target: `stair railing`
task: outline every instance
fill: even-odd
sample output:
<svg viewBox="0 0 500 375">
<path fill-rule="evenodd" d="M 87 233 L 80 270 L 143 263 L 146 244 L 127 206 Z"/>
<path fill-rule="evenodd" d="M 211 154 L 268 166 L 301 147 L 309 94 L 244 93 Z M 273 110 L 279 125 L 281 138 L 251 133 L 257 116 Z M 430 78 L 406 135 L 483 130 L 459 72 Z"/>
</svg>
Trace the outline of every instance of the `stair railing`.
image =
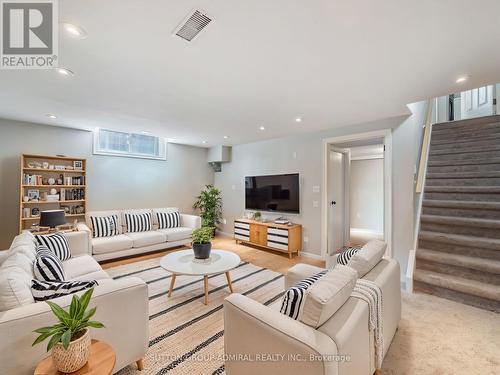
<svg viewBox="0 0 500 375">
<path fill-rule="evenodd" d="M 417 168 L 418 170 L 415 183 L 415 198 L 414 235 L 413 247 L 409 252 L 407 268 L 405 280 L 406 291 L 410 293 L 413 291 L 413 276 L 416 265 L 416 253 L 418 245 L 418 236 L 420 228 L 420 217 L 422 208 L 423 192 L 424 185 L 430 146 L 431 134 L 433 119 L 433 100 L 429 100 L 428 104 L 426 117 L 424 125 L 424 133 L 422 137 L 422 141 L 420 151 L 420 155 Z"/>
</svg>

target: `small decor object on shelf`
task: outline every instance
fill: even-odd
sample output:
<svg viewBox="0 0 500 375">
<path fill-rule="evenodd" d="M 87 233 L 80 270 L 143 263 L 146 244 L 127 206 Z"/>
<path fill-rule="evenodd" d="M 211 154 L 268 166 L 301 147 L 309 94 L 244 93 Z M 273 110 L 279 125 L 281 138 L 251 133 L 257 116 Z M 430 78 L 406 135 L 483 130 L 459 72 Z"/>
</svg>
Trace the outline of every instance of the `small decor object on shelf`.
<svg viewBox="0 0 500 375">
<path fill-rule="evenodd" d="M 214 227 L 202 227 L 194 230 L 192 235 L 193 241 L 193 245 L 192 243 L 194 254 L 196 259 L 209 259 L 212 245 L 211 242 L 213 235 L 214 231 Z"/>
<path fill-rule="evenodd" d="M 257 211 L 257 213 L 256 211 L 253 215 L 253 220 L 257 221 L 261 221 L 262 217 L 261 213 Z"/>
<path fill-rule="evenodd" d="M 23 209 L 23 217 L 25 218 L 29 218 L 31 215 L 31 211 L 29 207 L 27 207 Z"/>
<path fill-rule="evenodd" d="M 49 167 L 49 163 L 47 162 L 42 162 L 42 165 L 43 169 L 48 169 Z"/>
<path fill-rule="evenodd" d="M 74 170 L 82 170 L 83 168 L 83 163 L 84 162 L 75 160 L 74 162 L 73 160 L 73 166 Z"/>
<path fill-rule="evenodd" d="M 39 208 L 34 207 L 34 208 L 31 209 L 31 217 L 38 217 L 40 215 L 40 211 Z"/>
<path fill-rule="evenodd" d="M 90 288 L 80 298 L 75 294 L 72 299 L 69 311 L 65 310 L 58 305 L 50 301 L 46 301 L 53 313 L 58 318 L 59 323 L 53 326 L 39 328 L 33 332 L 40 334 L 32 345 L 39 344 L 50 337 L 47 347 L 47 351 L 52 350 L 52 358 L 54 365 L 60 372 L 67 373 L 75 372 L 83 367 L 89 359 L 91 343 L 89 327 L 96 328 L 104 328 L 103 324 L 99 322 L 90 320 L 96 311 L 96 307 L 87 310 L 94 288 Z"/>
<path fill-rule="evenodd" d="M 56 180 L 53 178 L 49 178 L 48 181 L 48 185 L 55 185 Z"/>
<path fill-rule="evenodd" d="M 200 210 L 200 215 L 202 219 L 202 227 L 213 227 L 214 232 L 218 225 L 221 221 L 222 217 L 222 202 L 221 191 L 213 186 L 209 184 L 205 188 L 200 194 L 197 198 L 197 200 L 193 206 L 193 208 Z"/>
<path fill-rule="evenodd" d="M 40 197 L 40 191 L 37 189 L 29 189 L 27 193 L 28 197 L 30 201 L 36 200 L 38 201 Z"/>
</svg>

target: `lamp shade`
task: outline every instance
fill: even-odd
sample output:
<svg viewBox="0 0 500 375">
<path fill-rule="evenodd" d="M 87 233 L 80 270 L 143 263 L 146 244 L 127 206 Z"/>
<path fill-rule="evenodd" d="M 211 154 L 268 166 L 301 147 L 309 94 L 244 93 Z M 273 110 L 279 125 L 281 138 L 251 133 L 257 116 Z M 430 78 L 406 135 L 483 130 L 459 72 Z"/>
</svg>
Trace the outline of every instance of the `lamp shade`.
<svg viewBox="0 0 500 375">
<path fill-rule="evenodd" d="M 53 228 L 60 225 L 66 224 L 65 215 L 65 214 L 64 210 L 44 210 L 46 211 L 41 211 L 40 216 L 40 226 L 50 227 Z"/>
</svg>

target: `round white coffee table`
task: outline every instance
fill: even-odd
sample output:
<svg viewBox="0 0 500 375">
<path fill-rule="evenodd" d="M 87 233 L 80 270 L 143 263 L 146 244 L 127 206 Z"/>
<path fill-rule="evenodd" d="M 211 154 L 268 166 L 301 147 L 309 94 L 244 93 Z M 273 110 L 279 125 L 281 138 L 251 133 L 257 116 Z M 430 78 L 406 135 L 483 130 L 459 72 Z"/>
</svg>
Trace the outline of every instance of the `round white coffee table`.
<svg viewBox="0 0 500 375">
<path fill-rule="evenodd" d="M 172 273 L 168 296 L 171 297 L 177 275 L 204 276 L 204 304 L 208 305 L 208 276 L 216 274 L 225 273 L 227 279 L 229 290 L 233 292 L 229 271 L 237 267 L 241 261 L 239 256 L 231 252 L 215 249 L 211 250 L 210 258 L 205 260 L 195 259 L 193 250 L 191 249 L 171 253 L 163 257 L 160 262 L 160 266 L 166 270 Z"/>
</svg>

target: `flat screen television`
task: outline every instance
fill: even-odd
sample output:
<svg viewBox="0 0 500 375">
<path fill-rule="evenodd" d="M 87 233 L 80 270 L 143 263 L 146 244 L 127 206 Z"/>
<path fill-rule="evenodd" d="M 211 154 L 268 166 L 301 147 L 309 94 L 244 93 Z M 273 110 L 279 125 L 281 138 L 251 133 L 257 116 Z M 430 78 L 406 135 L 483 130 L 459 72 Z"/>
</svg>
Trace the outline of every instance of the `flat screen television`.
<svg viewBox="0 0 500 375">
<path fill-rule="evenodd" d="M 294 174 L 271 175 L 261 176 L 249 176 L 245 177 L 245 208 L 248 210 L 254 210 L 275 212 L 284 213 L 300 213 L 299 191 L 299 173 Z"/>
</svg>

